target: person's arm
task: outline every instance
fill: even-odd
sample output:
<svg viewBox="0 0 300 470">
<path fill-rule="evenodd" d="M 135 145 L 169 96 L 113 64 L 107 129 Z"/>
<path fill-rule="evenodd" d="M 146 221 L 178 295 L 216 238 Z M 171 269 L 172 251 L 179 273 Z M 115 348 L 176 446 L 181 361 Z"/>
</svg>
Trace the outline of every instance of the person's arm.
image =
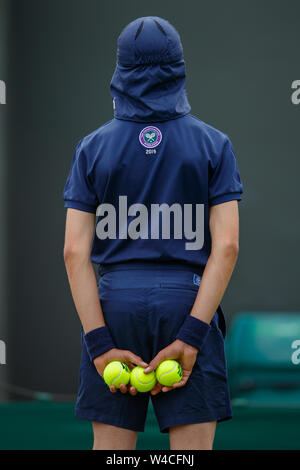
<svg viewBox="0 0 300 470">
<path fill-rule="evenodd" d="M 87 333 L 97 328 L 104 326 L 105 324 L 98 293 L 97 283 L 93 267 L 90 258 L 90 254 L 91 244 L 94 232 L 95 220 L 95 214 L 81 211 L 74 209 L 67 209 L 65 237 L 64 254 L 64 258 L 70 286 L 73 298 L 84 332 Z"/>
<path fill-rule="evenodd" d="M 95 223 L 95 214 L 74 209 L 69 208 L 67 211 L 65 237 L 64 254 L 64 258 L 70 286 L 74 302 L 86 337 L 95 332 L 97 335 L 101 328 L 106 327 L 100 301 L 99 296 L 96 278 L 90 256 L 91 245 L 94 233 Z M 142 359 L 134 354 L 130 351 L 117 349 L 112 343 L 111 348 L 104 353 L 94 358 L 93 361 L 98 372 L 102 377 L 105 366 L 110 362 L 114 360 L 119 360 L 126 363 L 131 369 L 133 363 L 145 368 L 147 365 Z M 120 388 L 124 394 L 130 388 L 122 385 Z M 135 395 L 136 390 L 132 388 L 130 392 Z M 111 387 L 112 392 L 116 391 L 115 387 Z"/>
<path fill-rule="evenodd" d="M 213 206 L 210 208 L 210 219 L 209 219 L 212 244 L 211 254 L 206 265 L 201 281 L 196 299 L 192 310 L 191 315 L 207 323 L 210 323 L 221 301 L 229 282 L 237 259 L 239 248 L 239 226 L 238 205 L 237 201 L 231 201 L 229 202 Z"/>
<path fill-rule="evenodd" d="M 208 328 L 227 287 L 236 262 L 238 251 L 239 228 L 238 205 L 237 201 L 230 201 L 225 203 L 216 205 L 210 208 L 210 213 L 209 220 L 212 243 L 211 253 L 204 271 L 197 296 L 190 315 L 195 317 L 203 323 Z M 172 387 L 161 387 L 158 383 L 151 393 L 156 394 L 161 390 L 168 391 L 185 385 L 192 371 L 196 358 L 198 352 L 197 348 L 177 338 L 172 344 L 160 351 L 150 363 L 145 372 L 147 373 L 156 368 L 163 360 L 170 359 L 178 359 L 183 369 L 183 379 Z M 200 350 L 202 345 L 198 345 Z"/>
</svg>

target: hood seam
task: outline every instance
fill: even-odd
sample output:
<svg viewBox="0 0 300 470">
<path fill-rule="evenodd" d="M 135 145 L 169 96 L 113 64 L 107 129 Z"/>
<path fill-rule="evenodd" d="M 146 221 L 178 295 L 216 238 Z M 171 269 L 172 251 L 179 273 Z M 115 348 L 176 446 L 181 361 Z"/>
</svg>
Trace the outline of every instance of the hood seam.
<svg viewBox="0 0 300 470">
<path fill-rule="evenodd" d="M 173 116 L 166 119 L 159 120 L 159 119 L 151 121 L 152 120 L 145 121 L 132 118 L 125 118 L 119 117 L 115 115 L 114 118 L 119 120 L 126 121 L 135 122 L 140 124 L 144 124 L 146 125 L 147 123 L 152 124 L 158 122 L 156 123 L 167 122 L 173 120 L 175 120 L 183 117 L 189 114 L 191 114 L 189 110 L 188 112 L 183 113 L 180 115 Z"/>
</svg>

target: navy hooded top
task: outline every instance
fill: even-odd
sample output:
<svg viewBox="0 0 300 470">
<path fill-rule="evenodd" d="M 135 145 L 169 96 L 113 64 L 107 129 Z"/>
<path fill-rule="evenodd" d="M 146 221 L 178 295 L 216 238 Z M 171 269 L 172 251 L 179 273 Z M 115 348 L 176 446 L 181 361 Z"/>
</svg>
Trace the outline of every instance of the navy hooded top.
<svg viewBox="0 0 300 470">
<path fill-rule="evenodd" d="M 170 23 L 158 17 L 143 17 L 132 22 L 123 31 L 118 39 L 117 62 L 110 86 L 114 108 L 114 118 L 80 141 L 77 146 L 64 190 L 65 207 L 93 213 L 97 216 L 91 255 L 92 262 L 102 265 L 131 261 L 180 262 L 204 268 L 211 251 L 211 240 L 209 228 L 209 206 L 240 199 L 243 189 L 232 144 L 227 136 L 190 114 L 190 107 L 185 88 L 186 73 L 180 36 Z"/>
</svg>

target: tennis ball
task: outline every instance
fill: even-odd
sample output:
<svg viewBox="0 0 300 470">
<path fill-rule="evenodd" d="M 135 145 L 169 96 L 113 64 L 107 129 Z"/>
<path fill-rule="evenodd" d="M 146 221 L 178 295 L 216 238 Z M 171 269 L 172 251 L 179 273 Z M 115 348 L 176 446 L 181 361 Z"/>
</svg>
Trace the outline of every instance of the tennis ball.
<svg viewBox="0 0 300 470">
<path fill-rule="evenodd" d="M 159 383 L 165 386 L 171 387 L 175 383 L 180 382 L 182 378 L 182 369 L 180 365 L 177 361 L 173 360 L 165 360 L 160 364 L 156 370 L 156 377 Z"/>
<path fill-rule="evenodd" d="M 112 361 L 114 362 L 111 362 L 105 367 L 103 376 L 105 383 L 109 386 L 113 385 L 119 388 L 121 383 L 122 384 L 127 385 L 130 379 L 130 371 L 128 367 L 125 363 L 117 361 Z"/>
<path fill-rule="evenodd" d="M 147 392 L 151 390 L 155 386 L 156 382 L 156 376 L 154 371 L 150 372 L 149 374 L 145 374 L 144 372 L 144 368 L 140 367 L 141 366 L 136 366 L 131 372 L 130 377 L 130 381 L 131 385 L 135 387 L 139 392 Z"/>
</svg>

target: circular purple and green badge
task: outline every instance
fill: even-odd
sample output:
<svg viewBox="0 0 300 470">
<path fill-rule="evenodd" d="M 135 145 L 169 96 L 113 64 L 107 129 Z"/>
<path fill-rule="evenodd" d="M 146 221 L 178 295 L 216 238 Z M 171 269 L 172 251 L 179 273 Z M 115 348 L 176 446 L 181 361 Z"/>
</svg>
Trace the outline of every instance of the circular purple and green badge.
<svg viewBox="0 0 300 470">
<path fill-rule="evenodd" d="M 147 148 L 153 148 L 159 145 L 162 140 L 162 134 L 160 130 L 157 127 L 153 126 L 147 126 L 140 132 L 139 136 L 139 140 L 142 145 Z"/>
</svg>

